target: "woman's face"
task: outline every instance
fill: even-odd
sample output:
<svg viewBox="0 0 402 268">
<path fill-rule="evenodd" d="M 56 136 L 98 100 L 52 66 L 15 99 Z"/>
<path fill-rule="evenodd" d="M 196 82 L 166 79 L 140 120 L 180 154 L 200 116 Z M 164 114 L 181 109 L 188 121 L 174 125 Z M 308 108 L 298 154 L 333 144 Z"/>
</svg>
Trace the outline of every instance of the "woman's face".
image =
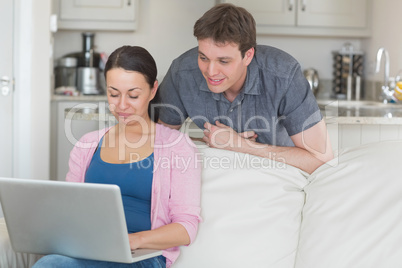
<svg viewBox="0 0 402 268">
<path fill-rule="evenodd" d="M 109 106 L 111 112 L 119 122 L 128 125 L 139 124 L 137 123 L 146 122 L 149 120 L 148 109 L 149 103 L 154 97 L 156 93 L 158 85 L 157 80 L 152 87 L 148 84 L 144 75 L 135 71 L 129 71 L 122 68 L 113 68 L 106 73 L 107 95 Z"/>
</svg>

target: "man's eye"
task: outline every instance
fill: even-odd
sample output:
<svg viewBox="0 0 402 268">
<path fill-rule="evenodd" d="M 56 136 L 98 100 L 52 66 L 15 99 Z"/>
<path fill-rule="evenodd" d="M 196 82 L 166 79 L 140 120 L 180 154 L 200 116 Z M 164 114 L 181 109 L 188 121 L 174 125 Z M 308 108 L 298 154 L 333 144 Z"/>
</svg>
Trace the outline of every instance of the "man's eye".
<svg viewBox="0 0 402 268">
<path fill-rule="evenodd" d="M 228 61 L 225 61 L 221 60 L 220 63 L 223 64 L 228 64 Z"/>
<path fill-rule="evenodd" d="M 203 61 L 207 61 L 206 57 L 200 56 L 200 59 Z"/>
</svg>

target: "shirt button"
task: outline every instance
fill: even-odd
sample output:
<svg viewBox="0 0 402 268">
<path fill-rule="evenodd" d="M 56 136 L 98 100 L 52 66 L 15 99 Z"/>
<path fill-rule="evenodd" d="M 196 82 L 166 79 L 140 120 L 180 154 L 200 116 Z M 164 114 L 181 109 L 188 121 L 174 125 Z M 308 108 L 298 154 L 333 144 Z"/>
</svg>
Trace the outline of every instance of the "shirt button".
<svg viewBox="0 0 402 268">
<path fill-rule="evenodd" d="M 233 112 L 233 109 L 230 109 L 229 112 Z"/>
</svg>

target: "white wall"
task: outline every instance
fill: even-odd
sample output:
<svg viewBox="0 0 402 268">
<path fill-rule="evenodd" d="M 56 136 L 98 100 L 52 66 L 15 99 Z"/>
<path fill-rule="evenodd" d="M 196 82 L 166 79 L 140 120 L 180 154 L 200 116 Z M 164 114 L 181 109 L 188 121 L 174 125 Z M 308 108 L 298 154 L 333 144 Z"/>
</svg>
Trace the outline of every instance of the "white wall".
<svg viewBox="0 0 402 268">
<path fill-rule="evenodd" d="M 301 65 L 302 69 L 310 68 L 314 68 L 318 71 L 320 79 L 332 79 L 333 65 L 332 51 L 339 51 L 346 42 L 350 42 L 353 46 L 355 50 L 361 50 L 361 40 L 354 38 L 344 38 L 322 37 L 302 37 L 280 36 L 258 36 L 257 41 L 258 43 L 277 47 L 289 53 L 297 59 Z"/>
<path fill-rule="evenodd" d="M 107 32 L 101 31 L 96 33 L 95 39 L 96 49 L 99 52 L 105 52 L 109 54 L 117 47 L 125 44 L 140 45 L 148 49 L 157 62 L 160 75 L 165 74 L 172 60 L 185 51 L 197 45 L 196 39 L 193 36 L 193 26 L 196 20 L 206 11 L 216 4 L 215 0 L 196 1 L 178 0 L 162 1 L 164 0 L 155 0 L 151 1 L 140 1 L 139 29 L 134 32 Z M 300 37 L 272 36 L 258 36 L 257 41 L 260 44 L 265 44 L 278 47 L 292 54 L 296 59 L 300 61 L 302 68 L 314 67 L 318 70 L 321 78 L 328 79 L 332 79 L 332 51 L 340 49 L 345 42 L 351 42 L 356 49 L 361 49 L 361 39 L 354 38 Z M 60 57 L 68 53 L 82 50 L 82 39 L 80 31 L 72 31 L 60 30 L 55 36 L 55 54 L 56 58 Z"/>
<path fill-rule="evenodd" d="M 371 80 L 382 81 L 383 77 L 383 65 L 381 65 L 381 70 L 379 74 L 374 74 L 374 65 L 377 52 L 380 47 L 385 47 L 388 51 L 390 55 L 390 75 L 395 76 L 402 67 L 402 25 L 400 13 L 402 9 L 402 1 L 398 0 L 373 0 L 373 13 L 371 18 L 373 23 L 371 38 L 363 40 L 362 45 L 368 56 L 366 60 L 368 68 L 367 77 Z"/>
<path fill-rule="evenodd" d="M 368 0 L 373 2 L 372 14 L 368 16 L 373 25 L 373 33 L 371 38 L 348 38 L 314 37 L 273 36 L 261 35 L 257 37 L 257 42 L 278 47 L 292 54 L 301 64 L 303 68 L 315 67 L 319 72 L 321 79 L 332 79 L 332 51 L 340 49 L 345 42 L 351 42 L 354 48 L 365 51 L 366 64 L 365 69 L 366 79 L 382 81 L 382 74 L 373 75 L 374 62 L 376 53 L 379 47 L 384 46 L 389 50 L 391 57 L 391 72 L 393 76 L 402 66 L 402 38 L 399 18 L 397 10 L 402 10 L 402 0 Z M 98 32 L 95 37 L 98 52 L 104 52 L 109 53 L 122 44 L 141 45 L 148 49 L 155 58 L 161 75 L 166 72 L 172 60 L 183 52 L 197 44 L 192 32 L 195 21 L 206 11 L 215 4 L 215 0 L 199 1 L 175 0 L 165 1 L 159 0 L 141 1 L 139 28 L 136 32 Z M 64 31 L 58 32 L 55 36 L 55 56 L 59 57 L 70 52 L 82 51 L 82 39 L 79 31 Z"/>
<path fill-rule="evenodd" d="M 117 48 L 123 45 L 137 45 L 145 47 L 154 57 L 158 67 L 159 79 L 166 73 L 172 60 L 185 51 L 197 45 L 196 39 L 193 36 L 193 26 L 196 20 L 207 10 L 214 6 L 215 0 L 190 1 L 186 0 L 153 0 L 151 1 L 140 1 L 139 23 L 138 28 L 135 32 L 96 32 L 95 39 L 96 51 L 109 54 Z M 82 51 L 82 42 L 81 31 L 73 31 L 61 30 L 55 34 L 55 57 L 57 58 L 71 52 Z"/>
</svg>

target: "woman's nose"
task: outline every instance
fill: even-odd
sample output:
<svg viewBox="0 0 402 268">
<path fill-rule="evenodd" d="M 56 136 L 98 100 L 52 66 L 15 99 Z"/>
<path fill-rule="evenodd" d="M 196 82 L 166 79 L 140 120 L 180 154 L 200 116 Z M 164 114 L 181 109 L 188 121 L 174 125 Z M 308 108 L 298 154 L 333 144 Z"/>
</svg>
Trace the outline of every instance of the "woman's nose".
<svg viewBox="0 0 402 268">
<path fill-rule="evenodd" d="M 122 96 L 120 99 L 119 103 L 118 104 L 119 109 L 122 110 L 126 109 L 128 107 L 127 102 L 127 101 L 126 97 Z"/>
</svg>

